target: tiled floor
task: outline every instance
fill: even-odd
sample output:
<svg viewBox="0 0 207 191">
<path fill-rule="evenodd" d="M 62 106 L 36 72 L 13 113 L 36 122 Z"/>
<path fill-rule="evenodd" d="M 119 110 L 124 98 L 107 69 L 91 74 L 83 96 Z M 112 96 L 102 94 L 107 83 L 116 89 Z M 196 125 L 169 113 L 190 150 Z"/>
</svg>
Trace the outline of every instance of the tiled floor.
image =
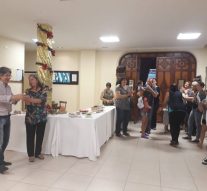
<svg viewBox="0 0 207 191">
<path fill-rule="evenodd" d="M 169 146 L 170 137 L 169 134 L 163 134 L 163 126 L 159 125 L 158 130 L 152 132 L 150 140 L 146 140 L 138 138 L 139 132 L 138 124 L 130 124 L 130 133 L 132 136 L 128 138 L 120 138 L 114 137 L 102 147 L 101 156 L 95 163 L 86 159 L 80 159 L 73 157 L 67 157 L 61 156 L 54 158 L 48 155 L 44 161 L 37 160 L 33 163 L 29 163 L 25 154 L 11 151 L 6 151 L 6 159 L 14 163 L 6 174 L 0 176 L 0 191 L 89 191 L 188 191 L 207 191 L 207 166 L 201 165 L 201 159 L 207 154 L 206 141 L 203 150 L 199 149 L 196 145 L 180 138 L 180 146 L 176 148 Z"/>
</svg>

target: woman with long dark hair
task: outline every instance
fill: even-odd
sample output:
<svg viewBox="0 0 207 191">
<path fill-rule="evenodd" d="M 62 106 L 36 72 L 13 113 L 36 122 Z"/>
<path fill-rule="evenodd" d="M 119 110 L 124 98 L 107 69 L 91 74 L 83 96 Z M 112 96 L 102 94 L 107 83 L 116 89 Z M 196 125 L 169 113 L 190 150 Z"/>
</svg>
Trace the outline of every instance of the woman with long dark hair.
<svg viewBox="0 0 207 191">
<path fill-rule="evenodd" d="M 41 153 L 42 145 L 45 129 L 47 118 L 47 112 L 46 108 L 47 94 L 45 90 L 43 88 L 41 83 L 36 75 L 33 74 L 29 76 L 29 82 L 30 88 L 26 90 L 26 95 L 23 100 L 24 102 L 25 100 L 26 108 L 26 113 L 25 122 L 26 126 L 27 142 L 27 151 L 29 158 L 29 162 L 34 162 L 35 158 L 44 159 L 44 157 Z M 36 142 L 35 139 L 35 134 L 36 136 Z"/>
</svg>

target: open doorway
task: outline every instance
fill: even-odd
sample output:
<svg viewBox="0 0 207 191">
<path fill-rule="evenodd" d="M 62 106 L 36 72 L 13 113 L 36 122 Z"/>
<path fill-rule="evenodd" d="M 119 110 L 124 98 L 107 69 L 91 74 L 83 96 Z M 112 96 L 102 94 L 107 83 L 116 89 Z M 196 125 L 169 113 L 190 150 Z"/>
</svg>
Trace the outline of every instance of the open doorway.
<svg viewBox="0 0 207 191">
<path fill-rule="evenodd" d="M 138 52 L 134 52 L 125 54 L 120 58 L 116 73 L 117 79 L 121 79 L 121 78 L 125 77 L 130 80 L 133 80 L 134 87 L 133 87 L 136 92 L 137 88 L 137 84 L 139 80 L 146 82 L 150 69 L 156 69 L 156 75 L 157 83 L 161 90 L 160 95 L 160 105 L 162 106 L 167 88 L 169 88 L 170 84 L 175 81 L 183 80 L 190 81 L 196 76 L 196 59 L 190 52 L 179 52 Z M 137 121 L 138 112 L 137 105 L 137 98 L 135 93 L 133 100 L 131 111 L 131 118 L 133 121 Z M 162 116 L 160 113 L 160 120 L 162 120 Z"/>
<path fill-rule="evenodd" d="M 149 57 L 147 58 L 140 58 L 140 80 L 143 81 L 144 85 L 146 83 L 150 69 L 156 69 L 156 57 Z"/>
</svg>

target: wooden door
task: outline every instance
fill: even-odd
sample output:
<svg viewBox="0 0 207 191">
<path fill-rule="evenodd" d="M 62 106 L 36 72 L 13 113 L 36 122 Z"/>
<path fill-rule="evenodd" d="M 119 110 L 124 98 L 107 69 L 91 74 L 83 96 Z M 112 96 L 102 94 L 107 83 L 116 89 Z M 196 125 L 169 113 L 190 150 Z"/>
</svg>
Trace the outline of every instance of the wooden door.
<svg viewBox="0 0 207 191">
<path fill-rule="evenodd" d="M 179 57 L 157 57 L 156 63 L 157 75 L 157 83 L 160 88 L 160 106 L 162 109 L 163 102 L 166 94 L 169 90 L 170 85 L 174 83 L 178 85 L 182 86 L 185 81 L 192 81 L 196 74 L 195 75 L 196 64 L 190 62 L 192 61 L 187 58 Z M 162 120 L 162 114 L 163 114 L 159 108 L 158 117 L 158 121 L 161 122 Z"/>
<path fill-rule="evenodd" d="M 174 58 L 166 57 L 158 57 L 156 61 L 157 79 L 157 84 L 160 88 L 160 106 L 158 110 L 157 116 L 157 120 L 158 122 L 162 122 L 163 114 L 162 108 L 163 106 L 163 102 L 167 91 L 168 93 L 169 89 L 169 88 L 172 83 L 175 79 L 174 72 Z"/>
<path fill-rule="evenodd" d="M 136 89 L 137 81 L 139 78 L 138 72 L 140 67 L 139 67 L 140 65 L 138 63 L 137 57 L 136 55 L 132 55 L 130 59 L 129 57 L 126 63 L 126 77 L 128 81 L 129 83 L 129 81 L 133 81 L 133 85 L 132 90 L 136 90 Z M 133 121 L 137 121 L 137 115 L 138 111 L 137 104 L 137 98 L 136 91 L 135 92 L 132 98 L 131 99 L 131 120 Z"/>
<path fill-rule="evenodd" d="M 196 74 L 196 60 L 194 56 L 190 53 L 186 52 L 160 52 L 138 53 L 128 53 L 122 56 L 119 61 L 119 64 L 116 71 L 117 81 L 121 78 L 126 78 L 134 81 L 134 86 L 133 88 L 136 92 L 137 88 L 137 83 L 140 79 L 140 65 L 140 58 L 156 58 L 157 74 L 157 78 L 158 84 L 161 89 L 160 104 L 161 107 L 167 90 L 169 89 L 170 85 L 174 82 L 178 83 L 183 82 L 187 80 L 192 81 Z M 138 120 L 137 97 L 135 92 L 134 96 L 132 101 L 133 101 L 131 113 L 131 120 L 135 122 Z M 159 113 L 158 118 L 158 122 L 162 122 L 162 113 Z"/>
</svg>

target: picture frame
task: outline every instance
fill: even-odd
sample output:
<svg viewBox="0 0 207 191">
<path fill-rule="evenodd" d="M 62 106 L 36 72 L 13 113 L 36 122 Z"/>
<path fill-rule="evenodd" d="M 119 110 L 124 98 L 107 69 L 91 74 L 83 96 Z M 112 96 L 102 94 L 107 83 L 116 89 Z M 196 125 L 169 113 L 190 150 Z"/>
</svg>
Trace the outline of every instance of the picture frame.
<svg viewBox="0 0 207 191">
<path fill-rule="evenodd" d="M 11 78 L 10 82 L 18 83 L 22 83 L 23 81 L 23 70 L 21 69 L 11 69 L 12 74 L 11 72 Z"/>
<path fill-rule="evenodd" d="M 53 71 L 53 82 L 54 86 L 55 84 L 64 85 L 78 85 L 79 83 L 79 71 L 55 71 L 57 70 Z M 25 71 L 24 73 L 23 80 L 24 78 L 23 84 L 24 82 L 24 90 L 28 88 L 29 84 L 28 83 L 28 78 L 30 74 L 34 74 L 37 72 L 35 71 Z"/>
<path fill-rule="evenodd" d="M 53 84 L 69 85 L 78 85 L 79 81 L 79 72 L 77 71 L 53 71 Z"/>
</svg>

